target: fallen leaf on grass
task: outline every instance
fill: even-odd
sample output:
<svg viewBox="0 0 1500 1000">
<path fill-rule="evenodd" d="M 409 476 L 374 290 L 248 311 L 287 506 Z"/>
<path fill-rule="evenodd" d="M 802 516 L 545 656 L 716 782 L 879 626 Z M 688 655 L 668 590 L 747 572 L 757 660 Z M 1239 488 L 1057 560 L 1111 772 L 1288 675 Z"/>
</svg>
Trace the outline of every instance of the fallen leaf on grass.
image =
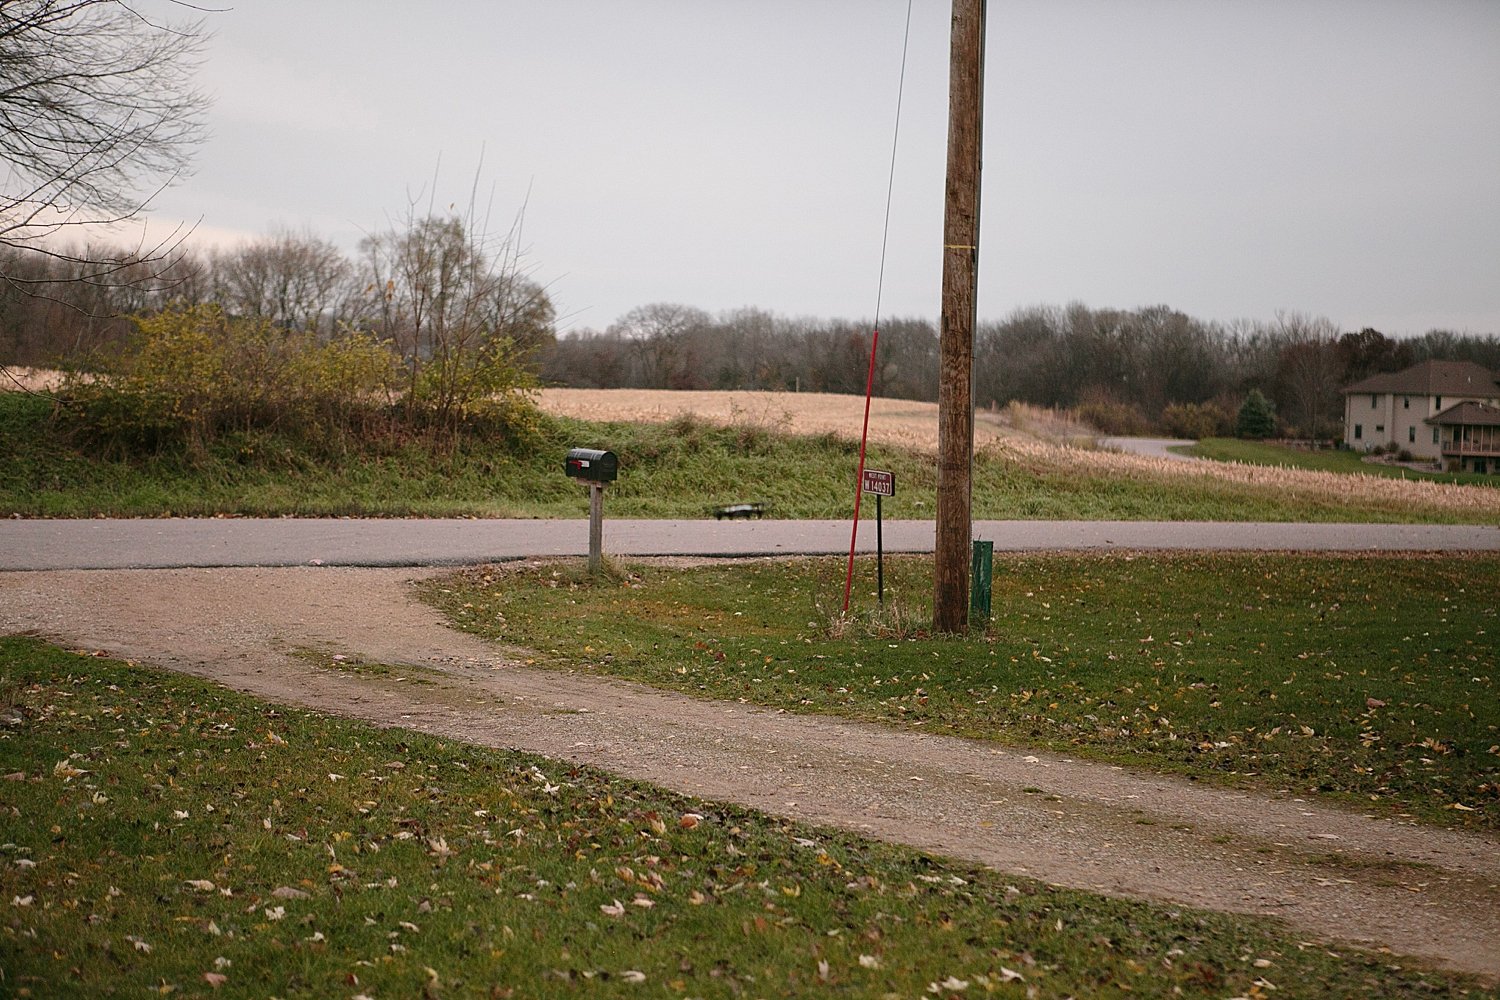
<svg viewBox="0 0 1500 1000">
<path fill-rule="evenodd" d="M 310 894 L 304 891 L 288 886 L 279 886 L 270 893 L 274 898 L 281 899 L 305 899 L 310 898 Z"/>
<path fill-rule="evenodd" d="M 600 910 L 607 916 L 616 917 L 622 916 L 625 911 L 625 906 L 620 900 L 615 899 L 612 904 L 605 904 L 600 906 Z"/>
<path fill-rule="evenodd" d="M 223 985 L 227 980 L 227 976 L 219 973 L 205 972 L 202 977 L 212 988 L 216 989 Z"/>
<path fill-rule="evenodd" d="M 192 880 L 186 880 L 185 884 L 194 889 L 199 891 L 208 892 L 214 891 L 216 887 L 212 881 L 201 879 L 196 879 Z"/>
</svg>

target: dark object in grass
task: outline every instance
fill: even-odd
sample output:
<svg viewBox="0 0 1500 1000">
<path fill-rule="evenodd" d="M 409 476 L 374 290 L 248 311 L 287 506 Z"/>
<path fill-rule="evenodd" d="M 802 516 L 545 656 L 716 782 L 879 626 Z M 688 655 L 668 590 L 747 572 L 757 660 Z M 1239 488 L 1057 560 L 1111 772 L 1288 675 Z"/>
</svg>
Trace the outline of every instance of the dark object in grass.
<svg viewBox="0 0 1500 1000">
<path fill-rule="evenodd" d="M 727 518 L 736 519 L 761 518 L 764 514 L 764 504 L 760 502 L 734 504 L 716 507 L 713 513 L 717 521 Z"/>
</svg>

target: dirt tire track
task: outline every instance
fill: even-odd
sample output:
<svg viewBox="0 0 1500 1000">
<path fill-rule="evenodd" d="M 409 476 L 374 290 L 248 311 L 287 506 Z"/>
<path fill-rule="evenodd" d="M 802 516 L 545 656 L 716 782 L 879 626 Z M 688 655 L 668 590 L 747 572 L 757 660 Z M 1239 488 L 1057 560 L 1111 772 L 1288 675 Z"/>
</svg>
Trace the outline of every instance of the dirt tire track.
<svg viewBox="0 0 1500 1000">
<path fill-rule="evenodd" d="M 1394 950 L 1463 971 L 1500 977 L 1500 842 L 1497 838 L 1395 824 L 1292 799 L 1201 787 L 1181 780 L 969 741 L 691 698 L 618 681 L 526 668 L 482 641 L 448 628 L 438 613 L 414 599 L 411 570 L 299 568 L 0 573 L 0 632 L 32 631 L 60 641 L 193 674 L 272 700 L 498 747 L 516 748 L 601 767 L 689 794 L 846 829 L 1061 884 L 1112 894 L 1281 918 L 1310 937 Z M 289 652 L 296 647 L 326 648 L 377 662 L 435 668 L 437 683 L 420 685 L 317 668 Z"/>
</svg>

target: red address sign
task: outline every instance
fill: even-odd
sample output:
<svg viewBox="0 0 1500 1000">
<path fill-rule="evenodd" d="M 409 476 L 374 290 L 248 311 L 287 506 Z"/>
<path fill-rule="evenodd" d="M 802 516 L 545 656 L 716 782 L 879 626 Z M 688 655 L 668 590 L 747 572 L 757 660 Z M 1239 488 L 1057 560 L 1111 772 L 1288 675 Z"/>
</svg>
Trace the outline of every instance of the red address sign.
<svg viewBox="0 0 1500 1000">
<path fill-rule="evenodd" d="M 862 476 L 861 488 L 863 492 L 877 495 L 894 497 L 895 493 L 895 478 L 893 473 L 884 471 L 865 469 Z"/>
</svg>

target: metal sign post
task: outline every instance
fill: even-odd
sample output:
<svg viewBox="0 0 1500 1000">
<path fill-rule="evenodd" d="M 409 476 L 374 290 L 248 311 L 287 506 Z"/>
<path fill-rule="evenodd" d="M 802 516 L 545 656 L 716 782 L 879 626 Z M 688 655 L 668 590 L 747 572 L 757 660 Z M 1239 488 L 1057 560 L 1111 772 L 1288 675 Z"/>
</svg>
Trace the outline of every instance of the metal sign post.
<svg viewBox="0 0 1500 1000">
<path fill-rule="evenodd" d="M 861 491 L 876 495 L 877 527 L 877 582 L 879 603 L 883 606 L 884 593 L 883 574 L 883 522 L 882 501 L 885 496 L 895 496 L 895 481 L 893 472 L 865 469 L 862 474 Z"/>
</svg>

